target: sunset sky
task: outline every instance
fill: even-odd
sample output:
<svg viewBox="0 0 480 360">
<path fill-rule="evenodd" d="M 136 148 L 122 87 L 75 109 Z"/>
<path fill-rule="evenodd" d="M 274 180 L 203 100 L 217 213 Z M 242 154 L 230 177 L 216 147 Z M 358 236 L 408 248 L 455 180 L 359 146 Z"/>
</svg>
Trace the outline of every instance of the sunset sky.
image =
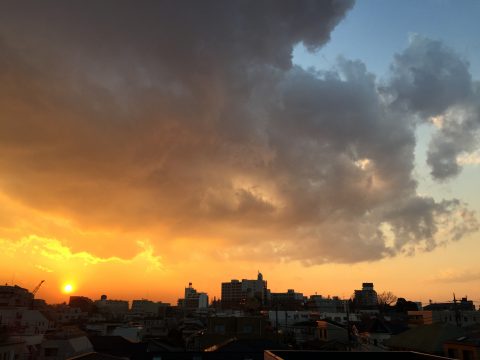
<svg viewBox="0 0 480 360">
<path fill-rule="evenodd" d="M 273 292 L 294 289 L 305 294 L 349 296 L 366 281 L 374 283 L 377 291 L 388 291 L 415 301 L 447 301 L 453 293 L 480 302 L 479 230 L 480 198 L 480 2 L 472 0 L 386 0 L 277 1 L 273 0 L 185 1 L 27 1 L 0 1 L 0 281 L 32 289 L 42 280 L 46 280 L 36 296 L 51 302 L 69 301 L 61 288 L 72 283 L 72 293 L 98 299 L 101 294 L 129 300 L 143 298 L 174 303 L 190 281 L 197 290 L 219 297 L 221 281 L 255 277 L 260 269 Z"/>
</svg>

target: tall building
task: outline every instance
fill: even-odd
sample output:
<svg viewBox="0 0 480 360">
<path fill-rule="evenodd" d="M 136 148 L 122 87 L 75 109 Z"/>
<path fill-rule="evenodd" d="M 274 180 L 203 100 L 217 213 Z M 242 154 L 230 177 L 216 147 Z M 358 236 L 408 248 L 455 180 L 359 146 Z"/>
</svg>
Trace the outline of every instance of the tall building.
<svg viewBox="0 0 480 360">
<path fill-rule="evenodd" d="M 267 287 L 267 281 L 263 280 L 263 275 L 259 272 L 256 280 L 243 279 L 240 281 L 235 279 L 228 282 L 222 283 L 222 290 L 221 299 L 223 308 L 238 308 L 243 306 L 250 300 L 257 300 L 260 305 L 265 305 L 269 299 L 269 291 Z"/>
<path fill-rule="evenodd" d="M 227 308 L 235 308 L 245 304 L 245 297 L 242 291 L 242 282 L 236 279 L 234 279 L 229 282 L 223 282 L 221 289 L 221 301 L 222 307 Z"/>
<path fill-rule="evenodd" d="M 178 306 L 186 309 L 191 309 L 208 308 L 208 295 L 204 292 L 197 292 L 197 290 L 192 287 L 192 283 L 189 283 L 189 286 L 185 290 L 185 295 L 183 299 L 178 299 Z"/>
<path fill-rule="evenodd" d="M 373 283 L 362 283 L 362 290 L 355 290 L 354 303 L 359 307 L 374 307 L 378 305 L 378 300 L 376 290 L 375 292 Z"/>
</svg>

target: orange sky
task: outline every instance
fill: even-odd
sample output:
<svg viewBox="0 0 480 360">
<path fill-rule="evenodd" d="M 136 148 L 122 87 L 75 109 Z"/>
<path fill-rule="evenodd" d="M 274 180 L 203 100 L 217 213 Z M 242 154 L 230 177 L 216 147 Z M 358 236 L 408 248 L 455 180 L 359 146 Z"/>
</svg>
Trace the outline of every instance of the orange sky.
<svg viewBox="0 0 480 360">
<path fill-rule="evenodd" d="M 260 269 L 273 292 L 294 289 L 303 293 L 348 297 L 365 282 L 374 282 L 377 291 L 389 291 L 412 300 L 450 300 L 453 292 L 480 301 L 480 271 L 477 260 L 480 164 L 478 148 L 480 89 L 466 59 L 447 44 L 418 34 L 411 35 L 407 44 L 398 44 L 398 53 L 390 59 L 390 72 L 382 78 L 361 61 L 340 57 L 327 68 L 309 68 L 291 55 L 300 44 L 315 57 L 330 40 L 332 31 L 347 16 L 353 2 L 313 2 L 307 7 L 277 1 L 274 12 L 263 2 L 142 2 L 141 6 L 125 1 L 106 1 L 96 4 L 45 2 L 0 3 L 0 281 L 32 289 L 42 280 L 46 280 L 37 296 L 54 303 L 68 300 L 61 287 L 70 282 L 76 294 L 98 299 L 101 294 L 124 299 L 147 298 L 175 303 L 187 284 L 218 298 L 222 280 L 254 278 Z"/>
<path fill-rule="evenodd" d="M 3 217 L 0 245 L 3 250 L 1 282 L 13 282 L 32 290 L 40 280 L 46 280 L 37 296 L 51 302 L 68 301 L 68 296 L 61 292 L 63 285 L 68 282 L 75 286 L 74 294 L 87 296 L 97 300 L 103 293 L 112 298 L 129 299 L 143 298 L 174 303 L 183 294 L 183 289 L 190 281 L 198 291 L 207 291 L 211 298 L 220 296 L 220 283 L 235 278 L 255 278 L 257 269 L 263 273 L 272 291 L 286 291 L 289 287 L 308 295 L 315 294 L 348 297 L 365 281 L 374 281 L 377 291 L 391 291 L 400 296 L 425 302 L 431 299 L 438 301 L 449 300 L 453 291 L 459 296 L 467 295 L 477 301 L 480 297 L 477 284 L 479 274 L 476 270 L 476 252 L 464 252 L 465 247 L 475 246 L 476 238 L 472 236 L 460 243 L 456 243 L 414 256 L 401 256 L 391 259 L 347 265 L 335 264 L 314 265 L 308 266 L 299 262 L 282 262 L 272 256 L 263 259 L 243 260 L 232 258 L 222 251 L 222 240 L 209 242 L 209 247 L 195 248 L 195 244 L 201 242 L 205 243 L 204 239 L 178 239 L 166 249 L 154 242 L 147 235 L 118 233 L 105 231 L 82 230 L 70 221 L 59 216 L 30 209 L 10 200 L 4 194 L 1 198 L 2 208 L 8 208 L 11 217 Z M 114 248 L 116 238 L 136 242 L 129 256 L 107 256 L 95 255 L 95 251 L 75 250 L 61 237 L 85 244 L 103 242 Z M 11 229 L 5 228 L 5 223 L 9 223 Z"/>
</svg>

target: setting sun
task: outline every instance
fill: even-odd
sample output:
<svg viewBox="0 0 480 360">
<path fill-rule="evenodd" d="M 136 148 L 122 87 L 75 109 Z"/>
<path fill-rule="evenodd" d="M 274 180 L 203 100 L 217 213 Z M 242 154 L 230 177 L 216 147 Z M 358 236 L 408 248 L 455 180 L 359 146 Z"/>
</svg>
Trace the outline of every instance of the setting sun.
<svg viewBox="0 0 480 360">
<path fill-rule="evenodd" d="M 63 292 L 66 293 L 71 293 L 73 290 L 73 285 L 71 284 L 65 284 L 63 287 Z"/>
</svg>

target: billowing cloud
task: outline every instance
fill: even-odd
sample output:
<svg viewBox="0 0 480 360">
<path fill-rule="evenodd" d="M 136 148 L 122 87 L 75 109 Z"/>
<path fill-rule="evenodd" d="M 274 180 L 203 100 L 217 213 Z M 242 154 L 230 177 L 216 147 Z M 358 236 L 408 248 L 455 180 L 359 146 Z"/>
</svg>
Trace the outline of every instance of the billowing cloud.
<svg viewBox="0 0 480 360">
<path fill-rule="evenodd" d="M 433 116 L 441 114 L 451 106 L 463 101 L 472 94 L 472 81 L 467 62 L 461 58 L 440 41 L 431 40 L 418 35 L 413 35 L 408 48 L 395 56 L 392 66 L 392 72 L 391 89 L 395 91 L 397 105 L 403 105 L 412 110 L 427 116 Z"/>
<path fill-rule="evenodd" d="M 462 164 L 466 162 L 458 160 L 462 159 L 471 158 L 478 147 L 478 140 L 480 125 L 480 92 L 475 99 L 469 104 L 456 105 L 452 107 L 445 112 L 443 117 L 444 121 L 443 125 L 434 135 L 429 146 L 427 162 L 432 168 L 431 174 L 435 178 L 441 180 L 452 177 L 460 173 Z"/>
<path fill-rule="evenodd" d="M 63 215 L 81 229 L 114 229 L 117 233 L 140 232 L 162 233 L 154 247 L 160 251 L 179 238 L 191 238 L 193 251 L 204 252 L 211 239 L 221 239 L 223 249 L 218 258 L 251 257 L 299 260 L 307 264 L 362 261 L 435 248 L 438 244 L 457 239 L 479 227 L 473 214 L 458 200 L 435 201 L 418 195 L 413 175 L 416 117 L 445 116 L 445 125 L 439 130 L 444 141 L 457 111 L 467 111 L 475 94 L 466 64 L 441 44 L 424 39 L 416 41 L 395 59 L 391 81 L 380 90 L 376 79 L 360 61 L 340 59 L 336 67 L 328 71 L 306 70 L 291 64 L 292 48 L 301 41 L 312 51 L 328 41 L 330 32 L 353 4 L 349 1 L 237 1 L 145 2 L 109 1 L 87 4 L 83 2 L 46 2 L 18 3 L 0 5 L 0 187 L 9 197 L 41 211 Z M 429 160 L 434 168 L 447 157 L 444 142 L 433 139 Z M 475 147 L 474 140 L 453 151 L 454 157 Z M 94 249 L 102 239 L 82 244 L 86 249 Z M 422 71 L 443 58 L 432 73 Z M 426 91 L 431 82 L 433 87 L 432 100 Z"/>
<path fill-rule="evenodd" d="M 469 64 L 452 50 L 439 41 L 432 40 L 416 35 L 411 40 L 409 47 L 403 52 L 397 55 L 392 66 L 392 77 L 389 89 L 394 99 L 392 106 L 416 114 L 424 121 L 431 121 L 440 129 L 434 134 L 429 147 L 427 161 L 432 170 L 431 174 L 435 179 L 442 180 L 455 176 L 460 172 L 461 168 L 457 158 L 464 153 L 470 153 L 478 147 L 478 131 L 480 127 L 480 94 L 478 82 L 472 80 L 469 70 Z"/>
</svg>

